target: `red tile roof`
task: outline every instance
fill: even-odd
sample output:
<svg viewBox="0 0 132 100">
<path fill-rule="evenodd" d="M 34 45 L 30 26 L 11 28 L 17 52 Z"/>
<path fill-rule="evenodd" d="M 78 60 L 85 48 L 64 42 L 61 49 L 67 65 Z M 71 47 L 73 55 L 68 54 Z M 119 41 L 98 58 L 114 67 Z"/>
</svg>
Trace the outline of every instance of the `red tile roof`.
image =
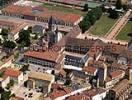
<svg viewBox="0 0 132 100">
<path fill-rule="evenodd" d="M 32 51 L 30 50 L 28 51 L 23 55 L 36 58 L 46 60 L 52 61 L 56 62 L 56 61 L 58 57 L 59 53 L 56 52 L 51 50 L 47 50 L 43 52 L 41 51 Z"/>
<path fill-rule="evenodd" d="M 65 92 L 61 90 L 56 90 L 58 91 L 54 91 L 48 95 L 52 98 L 52 99 L 66 95 L 66 93 Z"/>
<path fill-rule="evenodd" d="M 65 87 L 63 88 L 66 93 L 71 93 L 73 91 L 71 87 Z"/>
<path fill-rule="evenodd" d="M 57 19 L 59 19 L 65 21 L 73 22 L 73 23 L 77 21 L 79 19 L 80 19 L 81 16 L 77 14 L 69 13 L 65 13 L 58 11 L 53 11 L 46 9 L 48 8 L 43 7 L 39 7 L 31 8 L 33 7 L 26 6 L 22 7 L 24 6 L 13 5 L 9 5 L 9 6 L 1 10 L 3 11 L 11 13 L 14 13 L 26 15 L 37 16 L 41 17 L 50 18 L 52 16 Z M 33 9 L 35 10 L 36 9 L 42 11 L 42 12 L 37 13 L 33 13 Z"/>
<path fill-rule="evenodd" d="M 60 84 L 54 83 L 53 82 L 52 87 L 53 92 L 48 95 L 53 99 L 58 97 L 63 96 L 67 94 L 72 92 L 73 91 L 72 87 L 66 87 Z"/>
<path fill-rule="evenodd" d="M 124 73 L 124 71 L 118 70 L 111 72 L 110 75 L 112 78 L 118 77 L 120 75 Z"/>
<path fill-rule="evenodd" d="M 15 27 L 15 23 L 10 22 L 8 21 L 0 20 L 0 26 L 7 26 L 11 28 L 11 29 Z"/>
<path fill-rule="evenodd" d="M 17 23 L 13 21 L 7 21 L 2 19 L 1 21 L 0 19 L 0 26 L 10 28 L 12 34 L 19 32 L 20 30 L 27 26 L 27 23 L 23 22 L 25 23 L 21 22 L 23 23 Z"/>
<path fill-rule="evenodd" d="M 25 100 L 22 98 L 17 96 L 15 97 L 11 97 L 10 100 Z"/>
<path fill-rule="evenodd" d="M 86 65 L 83 69 L 83 71 L 91 74 L 94 74 L 97 69 L 93 67 L 87 66 Z"/>
<path fill-rule="evenodd" d="M 7 68 L 4 73 L 5 75 L 13 77 L 17 77 L 22 73 L 18 70 L 16 70 L 12 68 Z"/>
<path fill-rule="evenodd" d="M 71 96 L 67 99 L 69 100 L 90 100 L 90 98 L 82 94 L 77 94 L 73 96 Z"/>
<path fill-rule="evenodd" d="M 98 94 L 100 94 L 104 92 L 105 92 L 105 90 L 101 88 L 95 88 L 93 89 L 84 91 L 83 94 L 88 95 L 86 96 L 92 97 Z"/>
</svg>

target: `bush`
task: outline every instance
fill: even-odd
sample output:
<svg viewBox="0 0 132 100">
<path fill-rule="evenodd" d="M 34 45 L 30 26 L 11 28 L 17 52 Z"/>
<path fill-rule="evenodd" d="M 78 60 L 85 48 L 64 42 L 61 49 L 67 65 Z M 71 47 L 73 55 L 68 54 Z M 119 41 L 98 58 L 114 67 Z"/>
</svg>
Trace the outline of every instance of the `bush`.
<svg viewBox="0 0 132 100">
<path fill-rule="evenodd" d="M 118 12 L 114 10 L 110 9 L 109 12 L 109 17 L 113 19 L 117 19 L 119 16 Z"/>
</svg>

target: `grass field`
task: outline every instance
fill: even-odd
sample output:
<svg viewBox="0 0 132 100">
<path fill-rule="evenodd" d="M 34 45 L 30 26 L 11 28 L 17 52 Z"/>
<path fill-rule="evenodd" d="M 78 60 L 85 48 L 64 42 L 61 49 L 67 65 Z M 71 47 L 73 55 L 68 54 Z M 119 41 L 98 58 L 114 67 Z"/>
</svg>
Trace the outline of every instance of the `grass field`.
<svg viewBox="0 0 132 100">
<path fill-rule="evenodd" d="M 88 12 L 84 12 L 80 10 L 74 9 L 67 7 L 63 7 L 65 6 L 51 4 L 47 3 L 43 3 L 43 6 L 51 10 L 60 11 L 67 13 L 71 13 L 83 15 L 83 16 Z"/>
<path fill-rule="evenodd" d="M 124 40 L 127 41 L 131 38 L 127 36 L 128 33 L 132 33 L 132 21 L 128 21 L 128 22 L 125 26 L 119 33 L 116 38 L 116 39 L 120 40 Z"/>
<path fill-rule="evenodd" d="M 94 34 L 92 35 L 104 36 L 114 24 L 117 20 L 109 18 L 107 15 L 103 15 L 92 27 L 90 30 L 90 33 Z"/>
</svg>

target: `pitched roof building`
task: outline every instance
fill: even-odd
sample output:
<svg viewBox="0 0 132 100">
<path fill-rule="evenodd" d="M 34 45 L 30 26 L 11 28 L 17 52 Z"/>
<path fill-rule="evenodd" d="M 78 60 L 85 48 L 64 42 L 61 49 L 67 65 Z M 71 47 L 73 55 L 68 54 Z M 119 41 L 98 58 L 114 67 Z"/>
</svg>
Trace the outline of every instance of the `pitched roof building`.
<svg viewBox="0 0 132 100">
<path fill-rule="evenodd" d="M 49 20 L 52 15 L 56 21 L 58 25 L 70 26 L 77 25 L 82 19 L 82 17 L 80 15 L 76 14 L 69 13 L 65 13 L 58 11 L 52 11 L 46 8 L 41 6 L 37 7 L 23 6 L 13 5 L 9 5 L 9 6 L 3 9 L 2 10 L 2 14 L 8 16 L 12 16 L 26 19 L 39 21 L 43 22 L 48 23 Z"/>
<path fill-rule="evenodd" d="M 119 100 L 117 99 L 121 100 L 125 100 L 125 98 L 129 95 L 131 90 L 129 89 L 131 89 L 129 83 L 127 79 L 124 79 L 121 81 L 111 89 L 110 90 L 108 96 L 108 100 L 112 100 L 110 99 L 115 100 Z"/>
</svg>

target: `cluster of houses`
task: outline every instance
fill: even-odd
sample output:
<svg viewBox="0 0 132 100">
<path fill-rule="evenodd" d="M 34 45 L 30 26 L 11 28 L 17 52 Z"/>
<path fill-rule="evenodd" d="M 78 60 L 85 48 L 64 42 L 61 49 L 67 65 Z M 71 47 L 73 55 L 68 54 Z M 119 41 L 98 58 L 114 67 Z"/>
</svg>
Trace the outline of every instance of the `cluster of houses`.
<svg viewBox="0 0 132 100">
<path fill-rule="evenodd" d="M 132 90 L 132 43 L 131 41 L 127 44 L 124 45 L 119 43 L 115 43 L 110 41 L 108 42 L 98 39 L 90 39 L 86 37 L 83 39 L 78 38 L 79 35 L 82 34 L 81 30 L 77 24 L 82 20 L 82 16 L 75 14 L 68 13 L 68 14 L 56 11 L 52 11 L 48 9 L 41 6 L 33 7 L 31 6 L 17 5 L 12 4 L 2 9 L 2 14 L 7 17 L 7 16 L 33 21 L 46 23 L 49 24 L 45 27 L 40 25 L 29 25 L 31 23 L 21 22 L 16 22 L 12 21 L 0 20 L 0 28 L 6 28 L 11 30 L 9 34 L 9 39 L 14 41 L 19 38 L 19 32 L 22 29 L 27 29 L 31 26 L 33 33 L 42 33 L 36 41 L 32 42 L 30 46 L 24 51 L 20 53 L 19 57 L 14 59 L 14 55 L 8 56 L 1 51 L 0 58 L 0 87 L 6 91 L 10 90 L 12 94 L 16 94 L 14 98 L 13 96 L 13 100 L 19 100 L 18 98 L 22 98 L 20 100 L 78 100 L 76 99 L 83 100 L 123 100 L 131 98 Z M 59 25 L 66 27 L 68 26 L 72 28 L 67 34 L 63 34 L 59 29 Z M 14 84 L 10 86 L 10 85 L 13 80 Z M 26 67 L 26 70 L 23 69 Z"/>
<path fill-rule="evenodd" d="M 56 79 L 55 84 L 61 86 L 54 90 L 54 88 L 57 88 L 51 86 L 52 90 L 49 94 L 45 95 L 44 98 L 48 98 L 58 100 L 63 99 L 78 98 L 91 100 L 97 100 L 94 98 L 101 98 L 98 100 L 101 100 L 107 98 L 107 100 L 112 100 L 112 98 L 115 100 L 120 99 L 125 100 L 123 99 L 128 98 L 132 90 L 131 91 L 132 63 L 132 57 L 131 44 L 127 45 L 128 44 L 124 45 L 110 42 L 107 43 L 101 40 L 97 39 L 81 39 L 77 38 L 77 35 L 81 34 L 81 29 L 77 26 L 75 26 L 71 31 L 58 42 L 53 45 L 49 48 L 45 50 L 41 50 L 30 49 L 26 52 L 24 54 L 24 58 L 23 56 L 24 61 L 30 65 L 32 70 L 32 66 L 36 67 L 35 71 L 40 72 L 47 72 L 54 75 Z M 70 88 L 66 91 L 65 88 Z M 68 86 L 64 84 L 69 84 L 69 86 Z M 93 92 L 96 91 L 95 93 Z"/>
</svg>

